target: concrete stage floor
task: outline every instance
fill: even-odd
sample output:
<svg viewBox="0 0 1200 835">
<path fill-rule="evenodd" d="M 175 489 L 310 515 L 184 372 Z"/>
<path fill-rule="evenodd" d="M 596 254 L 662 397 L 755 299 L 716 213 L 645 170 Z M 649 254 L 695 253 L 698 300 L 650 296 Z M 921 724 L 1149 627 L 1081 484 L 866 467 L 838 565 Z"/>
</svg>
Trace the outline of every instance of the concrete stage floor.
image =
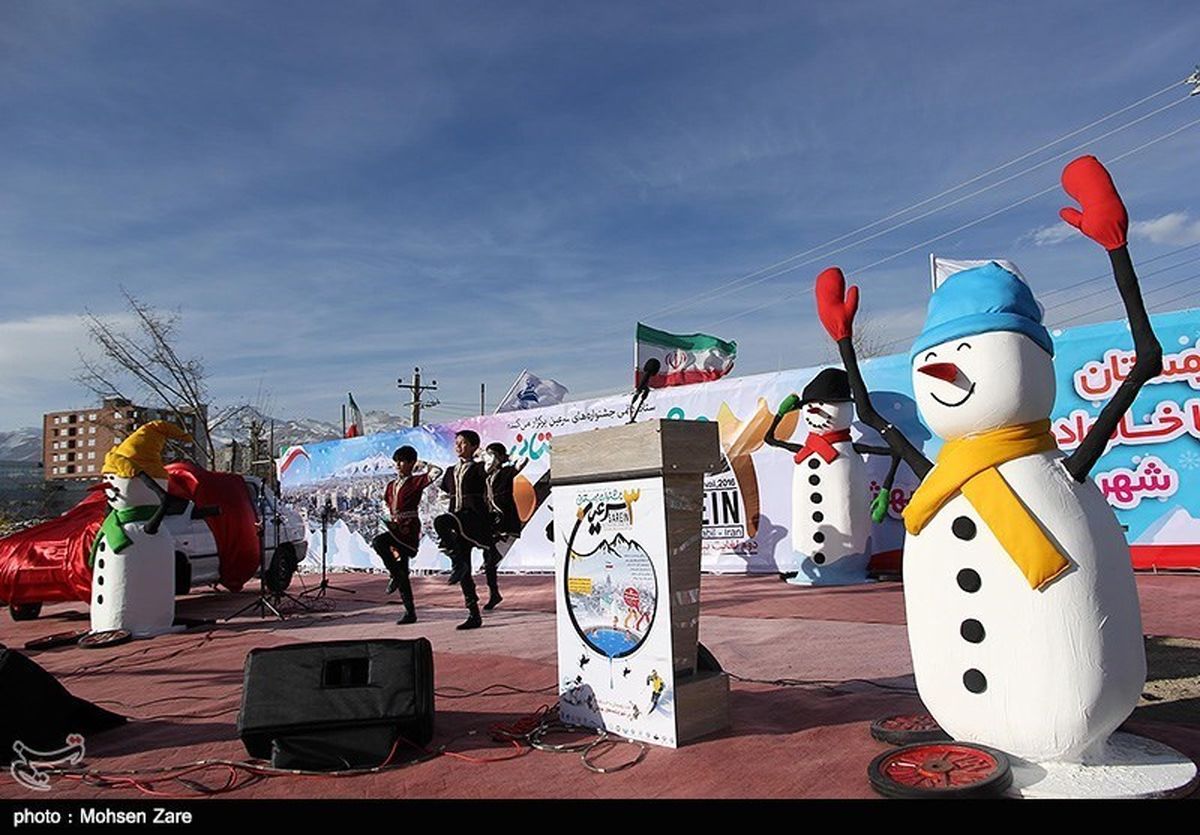
<svg viewBox="0 0 1200 835">
<path fill-rule="evenodd" d="M 292 612 L 284 622 L 250 616 L 102 650 L 63 649 L 27 653 L 77 695 L 132 718 L 129 725 L 86 739 L 88 767 L 105 771 L 173 766 L 204 759 L 246 759 L 235 725 L 241 697 L 244 656 L 252 648 L 312 641 L 426 636 L 435 648 L 437 731 L 431 747 L 462 756 L 441 756 L 384 773 L 342 778 L 273 776 L 221 796 L 241 798 L 874 798 L 866 776 L 868 762 L 887 747 L 868 735 L 872 719 L 921 709 L 911 675 L 901 586 L 897 581 L 826 590 L 796 588 L 769 576 L 706 576 L 703 581 L 701 639 L 727 671 L 748 679 L 793 681 L 787 685 L 734 681 L 731 687 L 732 729 L 676 750 L 651 748 L 641 763 L 612 775 L 592 773 L 575 756 L 534 750 L 518 758 L 483 763 L 474 760 L 509 757 L 514 748 L 491 741 L 487 729 L 497 722 L 511 723 L 555 701 L 556 663 L 551 576 L 501 577 L 505 600 L 478 631 L 454 631 L 465 615 L 458 590 L 447 586 L 444 577 L 414 578 L 420 623 L 402 628 L 394 624 L 402 609 L 386 596 L 381 574 L 331 574 L 333 582 L 358 594 L 330 593 L 316 612 Z M 1146 695 L 1127 728 L 1200 758 L 1200 574 L 1138 576 L 1150 667 Z M 87 626 L 86 604 L 51 604 L 35 622 L 4 622 L 1 642 L 18 650 L 31 638 Z M 179 598 L 177 615 L 187 618 L 224 618 L 248 603 L 252 595 L 216 592 Z M 147 797 L 133 787 L 101 788 L 59 778 L 45 799 Z M 0 798 L 31 800 L 31 793 L 4 775 Z M 611 766 L 632 755 L 634 747 L 621 745 L 598 763 Z M 467 695 L 496 683 L 533 692 Z M 225 772 L 190 775 L 210 785 L 224 783 Z M 157 784 L 157 791 L 187 796 L 183 785 Z M 299 576 L 290 591 L 302 590 Z"/>
</svg>

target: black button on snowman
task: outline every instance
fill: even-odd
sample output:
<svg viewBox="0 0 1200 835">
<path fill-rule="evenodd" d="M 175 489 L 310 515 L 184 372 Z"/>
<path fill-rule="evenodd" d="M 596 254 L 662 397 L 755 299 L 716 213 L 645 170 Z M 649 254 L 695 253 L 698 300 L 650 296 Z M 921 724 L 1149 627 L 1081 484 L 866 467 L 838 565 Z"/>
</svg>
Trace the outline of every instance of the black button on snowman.
<svg viewBox="0 0 1200 835">
<path fill-rule="evenodd" d="M 171 631 L 174 619 L 175 566 L 173 540 L 166 530 L 150 523 L 161 516 L 161 495 L 146 482 L 149 478 L 164 492 L 167 485 L 167 472 L 162 461 L 162 450 L 168 438 L 187 438 L 186 433 L 166 421 L 155 421 L 141 427 L 107 453 L 102 470 L 104 489 L 110 510 L 94 540 L 89 558 L 93 568 L 90 618 L 92 633 L 123 629 L 136 637 L 145 637 Z"/>
<path fill-rule="evenodd" d="M 805 387 L 800 397 L 792 395 L 782 403 L 764 441 L 793 453 L 796 466 L 793 473 L 791 543 L 798 562 L 798 573 L 788 581 L 798 585 L 839 585 L 865 582 L 870 553 L 871 518 L 866 466 L 851 437 L 850 428 L 854 418 L 854 407 L 845 370 L 830 367 L 818 373 Z M 785 414 L 797 409 L 806 432 L 803 444 L 788 443 L 773 434 Z"/>
<path fill-rule="evenodd" d="M 1074 451 L 1065 456 L 1057 447 L 1048 421 L 1055 398 L 1054 346 L 1030 287 L 1011 265 L 981 261 L 943 279 L 932 295 L 925 327 L 911 350 L 913 393 L 923 423 L 944 441 L 935 464 L 874 409 L 855 356 L 851 328 L 858 304 L 857 287 L 847 290 L 840 270 L 829 268 L 816 281 L 819 318 L 839 347 L 862 422 L 877 430 L 922 482 L 903 512 L 907 534 L 903 557 L 906 622 L 919 696 L 941 727 L 957 740 L 983 744 L 1033 762 L 1096 763 L 1108 737 L 1136 706 L 1146 676 L 1139 606 L 1128 546 L 1116 517 L 1089 475 L 1140 386 L 1161 372 L 1161 348 L 1151 329 L 1125 240 L 1129 219 L 1107 172 L 1094 157 L 1082 157 L 1063 170 L 1063 187 L 1083 208 L 1062 210 L 1062 218 L 1108 249 L 1115 281 L 1126 310 L 1137 359 L 1125 382 Z"/>
</svg>

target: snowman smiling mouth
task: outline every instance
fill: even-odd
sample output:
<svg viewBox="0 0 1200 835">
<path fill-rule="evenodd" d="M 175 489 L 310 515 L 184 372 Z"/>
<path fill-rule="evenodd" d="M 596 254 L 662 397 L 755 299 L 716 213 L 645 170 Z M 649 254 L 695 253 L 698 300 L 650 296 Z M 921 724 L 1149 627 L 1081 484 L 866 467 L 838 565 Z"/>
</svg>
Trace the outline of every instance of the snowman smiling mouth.
<svg viewBox="0 0 1200 835">
<path fill-rule="evenodd" d="M 830 425 L 834 417 L 819 407 L 814 405 L 809 405 L 805 411 L 805 418 L 807 423 L 815 429 L 823 429 Z"/>
<path fill-rule="evenodd" d="M 916 369 L 920 372 L 949 383 L 954 383 L 960 375 L 965 377 L 954 363 L 932 363 L 922 366 Z M 963 405 L 973 394 L 976 386 L 976 382 L 971 382 L 970 386 L 964 396 L 956 402 L 949 402 L 940 398 L 934 393 L 930 391 L 930 396 L 941 405 L 952 408 Z"/>
</svg>

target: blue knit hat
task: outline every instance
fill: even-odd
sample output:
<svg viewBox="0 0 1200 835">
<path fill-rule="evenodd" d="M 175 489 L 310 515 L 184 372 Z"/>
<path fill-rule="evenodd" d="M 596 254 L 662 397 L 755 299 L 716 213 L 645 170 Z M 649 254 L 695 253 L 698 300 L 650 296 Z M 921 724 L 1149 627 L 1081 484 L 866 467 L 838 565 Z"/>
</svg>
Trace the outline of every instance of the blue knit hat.
<svg viewBox="0 0 1200 835">
<path fill-rule="evenodd" d="M 1006 331 L 1024 334 L 1053 356 L 1053 342 L 1042 322 L 1042 313 L 1027 285 L 1015 275 L 993 261 L 984 265 L 964 270 L 951 276 L 931 296 L 925 326 L 910 350 L 910 360 L 929 348 L 947 341 L 994 331 Z"/>
</svg>

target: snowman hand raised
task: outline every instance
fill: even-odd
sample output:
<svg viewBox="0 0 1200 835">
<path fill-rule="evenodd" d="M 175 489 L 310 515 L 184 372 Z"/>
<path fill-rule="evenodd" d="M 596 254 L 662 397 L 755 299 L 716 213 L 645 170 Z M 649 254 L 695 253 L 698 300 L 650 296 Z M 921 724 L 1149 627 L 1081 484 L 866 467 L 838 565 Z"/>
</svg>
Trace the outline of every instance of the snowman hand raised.
<svg viewBox="0 0 1200 835">
<path fill-rule="evenodd" d="M 838 267 L 831 267 L 823 271 L 816 280 L 815 291 L 818 315 L 823 325 L 835 342 L 851 336 L 853 320 L 858 306 L 858 289 L 855 285 L 846 290 L 844 275 Z"/>
<path fill-rule="evenodd" d="M 1095 156 L 1083 156 L 1067 164 L 1062 175 L 1062 184 L 1065 191 L 1081 205 L 1083 211 L 1073 208 L 1062 208 L 1059 214 L 1062 219 L 1110 251 L 1124 247 L 1127 241 L 1128 217 L 1126 210 L 1108 172 Z"/>
<path fill-rule="evenodd" d="M 778 408 L 776 413 L 778 417 L 782 417 L 800 407 L 799 397 L 794 393 L 789 395 L 783 400 Z"/>
</svg>

